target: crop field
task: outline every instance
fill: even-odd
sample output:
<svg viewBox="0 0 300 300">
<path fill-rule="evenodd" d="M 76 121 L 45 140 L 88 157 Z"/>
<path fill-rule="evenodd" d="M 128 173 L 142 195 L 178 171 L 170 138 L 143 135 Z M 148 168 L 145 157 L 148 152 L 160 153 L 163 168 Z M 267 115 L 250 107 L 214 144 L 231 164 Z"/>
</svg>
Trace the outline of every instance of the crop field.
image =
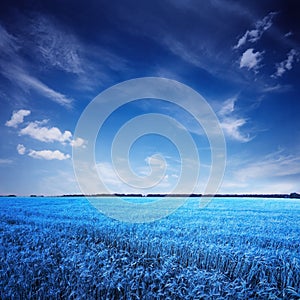
<svg viewBox="0 0 300 300">
<path fill-rule="evenodd" d="M 84 198 L 2 198 L 0 200 L 0 299 L 300 299 L 300 201 L 289 199 L 216 198 L 204 209 L 197 209 L 197 199 L 191 199 L 173 214 L 156 222 L 141 224 L 124 223 L 110 219 L 100 213 Z"/>
</svg>

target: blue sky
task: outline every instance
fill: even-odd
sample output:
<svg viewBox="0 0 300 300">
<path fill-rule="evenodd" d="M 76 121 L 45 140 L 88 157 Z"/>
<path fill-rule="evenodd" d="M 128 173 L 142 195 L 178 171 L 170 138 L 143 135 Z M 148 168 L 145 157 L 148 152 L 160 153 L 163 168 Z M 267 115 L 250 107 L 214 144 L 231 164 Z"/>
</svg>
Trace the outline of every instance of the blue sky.
<svg viewBox="0 0 300 300">
<path fill-rule="evenodd" d="M 0 4 L 0 133 L 1 137 L 0 158 L 0 194 L 43 194 L 50 195 L 80 192 L 74 174 L 72 162 L 72 148 L 84 148 L 89 141 L 74 135 L 78 119 L 91 100 L 101 92 L 117 83 L 130 79 L 149 76 L 173 79 L 191 87 L 205 98 L 216 114 L 225 135 L 227 150 L 226 170 L 219 193 L 281 193 L 300 192 L 300 101 L 299 97 L 300 83 L 299 1 L 228 1 L 213 0 L 205 1 L 168 1 L 44 1 L 40 3 L 19 1 Z M 140 192 L 118 180 L 114 172 L 111 159 L 111 143 L 118 129 L 132 118 L 145 114 L 156 113 L 169 115 L 185 126 L 191 134 L 198 148 L 201 164 L 199 182 L 194 192 L 203 192 L 211 162 L 209 143 L 198 123 L 185 111 L 160 100 L 143 99 L 119 108 L 105 123 L 97 139 L 95 156 L 98 169 L 110 190 L 117 192 Z M 180 177 L 180 156 L 174 145 L 165 138 L 153 134 L 144 136 L 134 143 L 129 155 L 132 170 L 142 176 L 149 174 L 149 160 L 153 154 L 152 164 L 158 170 L 166 166 L 164 176 L 159 185 L 141 192 L 171 192 Z M 192 160 L 189 167 L 192 171 L 194 164 Z"/>
</svg>

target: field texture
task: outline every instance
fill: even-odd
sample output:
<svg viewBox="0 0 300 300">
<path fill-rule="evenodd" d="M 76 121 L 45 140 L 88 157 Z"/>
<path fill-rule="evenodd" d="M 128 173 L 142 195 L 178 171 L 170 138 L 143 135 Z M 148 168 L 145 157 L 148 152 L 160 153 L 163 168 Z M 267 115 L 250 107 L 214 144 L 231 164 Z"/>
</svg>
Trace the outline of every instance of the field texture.
<svg viewBox="0 0 300 300">
<path fill-rule="evenodd" d="M 84 198 L 48 198 L 0 198 L 0 299 L 300 299 L 300 201 L 287 199 L 214 199 L 206 209 L 197 209 L 197 200 L 193 199 L 171 216 L 149 224 L 127 224 L 112 220 L 102 215 Z"/>
</svg>

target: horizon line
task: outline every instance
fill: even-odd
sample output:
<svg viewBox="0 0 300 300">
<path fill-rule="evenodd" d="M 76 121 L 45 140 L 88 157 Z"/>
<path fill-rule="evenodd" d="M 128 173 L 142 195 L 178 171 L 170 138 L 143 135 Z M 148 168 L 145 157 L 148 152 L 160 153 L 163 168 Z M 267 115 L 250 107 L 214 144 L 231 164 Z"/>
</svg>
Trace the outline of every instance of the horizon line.
<svg viewBox="0 0 300 300">
<path fill-rule="evenodd" d="M 82 194 L 72 194 L 50 195 L 37 194 L 25 195 L 18 195 L 12 194 L 0 195 L 0 197 L 59 197 L 57 198 L 64 197 L 145 197 L 143 198 L 152 197 L 210 197 L 239 197 L 274 198 L 300 198 L 300 194 L 296 192 L 289 193 L 265 193 L 267 194 L 261 193 L 229 193 L 207 194 L 197 193 L 187 194 L 183 193 L 173 194 L 153 193 L 149 194 L 129 193 L 100 193 L 88 195 Z"/>
</svg>

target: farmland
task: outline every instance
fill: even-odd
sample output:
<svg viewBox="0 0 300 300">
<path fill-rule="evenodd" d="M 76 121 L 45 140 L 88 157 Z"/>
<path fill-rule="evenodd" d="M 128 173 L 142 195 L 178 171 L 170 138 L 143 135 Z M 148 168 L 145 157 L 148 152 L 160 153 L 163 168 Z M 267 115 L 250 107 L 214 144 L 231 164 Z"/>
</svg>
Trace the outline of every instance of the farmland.
<svg viewBox="0 0 300 300">
<path fill-rule="evenodd" d="M 216 198 L 204 209 L 197 209 L 197 199 L 192 199 L 170 216 L 155 222 L 142 224 L 122 223 L 103 216 L 84 198 L 4 198 L 0 199 L 0 299 L 7 299 L 144 299 L 299 299 L 300 292 L 300 201 L 296 199 L 282 199 Z"/>
</svg>

